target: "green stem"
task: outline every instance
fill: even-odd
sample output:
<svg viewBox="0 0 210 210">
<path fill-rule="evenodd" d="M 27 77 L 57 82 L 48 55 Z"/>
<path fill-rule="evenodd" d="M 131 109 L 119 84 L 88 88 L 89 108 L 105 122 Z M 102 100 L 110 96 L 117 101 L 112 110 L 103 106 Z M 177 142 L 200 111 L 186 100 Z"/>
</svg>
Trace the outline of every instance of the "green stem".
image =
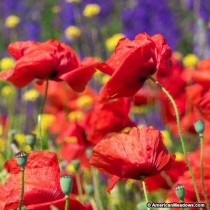
<svg viewBox="0 0 210 210">
<path fill-rule="evenodd" d="M 207 210 L 209 210 L 210 209 L 207 195 L 205 187 L 204 178 L 204 139 L 203 134 L 201 134 L 199 135 L 200 139 L 200 168 L 201 166 L 200 171 L 201 177 L 202 191 L 205 199 Z"/>
<path fill-rule="evenodd" d="M 140 179 L 142 180 L 142 184 L 145 198 L 146 203 L 148 203 L 148 195 L 146 187 L 146 182 L 145 184 L 144 178 Z M 149 210 L 151 209 L 147 207 L 147 210 Z"/>
<path fill-rule="evenodd" d="M 48 90 L 49 83 L 49 79 L 46 80 L 46 85 L 45 89 L 44 98 L 40 111 L 38 117 L 38 128 L 40 143 L 40 149 L 43 150 L 42 135 L 42 130 L 41 126 L 42 116 L 43 110 L 46 102 Z"/>
<path fill-rule="evenodd" d="M 167 90 L 155 79 L 151 76 L 148 77 L 164 92 L 164 93 L 168 98 L 172 104 L 174 109 L 177 123 L 178 131 L 182 147 L 183 151 L 187 166 L 188 166 L 192 179 L 194 188 L 196 195 L 196 196 L 198 203 L 201 203 L 200 197 L 198 192 L 198 188 L 196 182 L 194 174 L 189 160 L 188 157 L 186 149 L 185 142 L 181 129 L 180 120 L 178 109 L 176 104 L 173 98 Z"/>
<path fill-rule="evenodd" d="M 21 210 L 22 205 L 23 201 L 24 193 L 24 169 L 21 169 L 21 193 L 20 197 L 19 206 L 18 205 L 19 210 Z"/>
<path fill-rule="evenodd" d="M 65 198 L 65 210 L 69 210 L 69 206 L 70 200 L 68 195 L 66 195 Z"/>
<path fill-rule="evenodd" d="M 99 191 L 99 181 L 98 172 L 95 168 L 91 167 L 92 177 L 93 181 L 94 195 L 96 202 L 98 206 L 99 210 L 104 210 L 101 198 Z"/>
<path fill-rule="evenodd" d="M 82 190 L 82 186 L 81 182 L 80 175 L 77 171 L 75 175 L 78 191 L 80 199 L 82 199 L 83 194 Z"/>
</svg>

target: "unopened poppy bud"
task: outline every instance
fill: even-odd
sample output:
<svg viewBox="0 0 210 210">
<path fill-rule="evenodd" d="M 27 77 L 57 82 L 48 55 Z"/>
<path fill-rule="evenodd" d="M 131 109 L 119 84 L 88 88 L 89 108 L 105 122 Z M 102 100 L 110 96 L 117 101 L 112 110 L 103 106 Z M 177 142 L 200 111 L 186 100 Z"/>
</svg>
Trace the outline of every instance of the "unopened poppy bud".
<svg viewBox="0 0 210 210">
<path fill-rule="evenodd" d="M 76 172 L 77 171 L 78 171 L 80 167 L 80 160 L 76 159 L 71 162 L 71 163 L 74 167 Z"/>
<path fill-rule="evenodd" d="M 26 135 L 26 143 L 32 147 L 35 145 L 36 141 L 36 135 L 34 134 L 30 134 Z"/>
<path fill-rule="evenodd" d="M 180 184 L 178 184 L 175 188 L 176 194 L 180 201 L 180 202 L 184 202 L 185 194 L 185 189 L 184 185 Z"/>
<path fill-rule="evenodd" d="M 70 175 L 66 175 L 68 174 L 61 176 L 60 179 L 60 185 L 63 193 L 67 196 L 71 193 L 73 185 L 73 183 L 72 176 Z"/>
<path fill-rule="evenodd" d="M 27 159 L 28 155 L 25 151 L 21 151 L 17 153 L 16 156 L 18 165 L 21 167 L 21 170 L 24 170 L 25 166 L 27 162 Z"/>
<path fill-rule="evenodd" d="M 200 134 L 199 135 L 203 134 L 204 130 L 205 124 L 203 120 L 197 120 L 194 124 L 194 126 L 196 133 Z"/>
</svg>

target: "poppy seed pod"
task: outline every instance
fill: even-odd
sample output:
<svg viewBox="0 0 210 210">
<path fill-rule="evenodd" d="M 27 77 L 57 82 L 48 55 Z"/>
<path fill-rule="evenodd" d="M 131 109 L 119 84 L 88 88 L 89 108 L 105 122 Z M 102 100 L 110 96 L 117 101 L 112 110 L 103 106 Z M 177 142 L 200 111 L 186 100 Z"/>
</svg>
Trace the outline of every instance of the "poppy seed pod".
<svg viewBox="0 0 210 210">
<path fill-rule="evenodd" d="M 68 196 L 71 192 L 72 191 L 73 183 L 72 176 L 70 175 L 66 175 L 68 174 L 61 176 L 60 179 L 60 185 L 63 193 Z"/>
<path fill-rule="evenodd" d="M 21 151 L 17 153 L 16 156 L 18 165 L 21 167 L 21 170 L 24 170 L 26 163 L 27 165 L 27 159 L 28 155 L 25 151 Z"/>
<path fill-rule="evenodd" d="M 195 120 L 194 126 L 196 133 L 200 134 L 199 135 L 203 134 L 205 126 L 205 124 L 203 120 L 197 120 L 196 122 Z"/>
<path fill-rule="evenodd" d="M 185 189 L 184 185 L 180 184 L 178 184 L 175 189 L 177 197 L 179 198 L 180 202 L 184 202 L 185 194 Z"/>
</svg>

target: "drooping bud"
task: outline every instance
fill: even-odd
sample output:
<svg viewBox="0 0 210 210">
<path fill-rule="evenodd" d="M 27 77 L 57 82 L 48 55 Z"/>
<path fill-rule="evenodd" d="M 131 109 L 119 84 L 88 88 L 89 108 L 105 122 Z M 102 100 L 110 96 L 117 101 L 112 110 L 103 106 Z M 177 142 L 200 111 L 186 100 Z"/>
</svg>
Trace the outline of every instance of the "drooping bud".
<svg viewBox="0 0 210 210">
<path fill-rule="evenodd" d="M 27 163 L 28 154 L 24 151 L 21 151 L 16 154 L 17 162 L 21 169 L 22 170 L 24 170 L 25 166 Z"/>
<path fill-rule="evenodd" d="M 176 194 L 180 201 L 180 202 L 184 202 L 185 194 L 185 189 L 184 185 L 180 184 L 178 184 L 175 188 Z"/>
<path fill-rule="evenodd" d="M 202 135 L 204 131 L 205 125 L 204 121 L 202 120 L 198 120 L 194 122 L 194 126 L 196 133 L 199 133 L 197 134 Z"/>
<path fill-rule="evenodd" d="M 73 183 L 72 176 L 67 174 L 60 177 L 60 185 L 63 193 L 67 196 L 71 193 L 73 185 Z"/>
</svg>

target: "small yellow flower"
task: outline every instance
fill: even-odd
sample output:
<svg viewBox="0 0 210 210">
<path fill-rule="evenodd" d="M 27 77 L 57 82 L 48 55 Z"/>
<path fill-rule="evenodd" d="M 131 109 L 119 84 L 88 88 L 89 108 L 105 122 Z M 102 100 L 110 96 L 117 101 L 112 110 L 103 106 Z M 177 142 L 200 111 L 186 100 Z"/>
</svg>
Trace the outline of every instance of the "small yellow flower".
<svg viewBox="0 0 210 210">
<path fill-rule="evenodd" d="M 42 114 L 41 119 L 41 129 L 46 130 L 51 126 L 52 126 L 52 125 L 55 121 L 56 119 L 54 115 L 50 114 Z"/>
<path fill-rule="evenodd" d="M 184 155 L 182 153 L 178 152 L 175 153 L 176 157 L 176 161 L 183 161 L 184 159 Z"/>
<path fill-rule="evenodd" d="M 78 101 L 76 102 L 78 107 L 83 108 L 90 108 L 92 106 L 93 102 L 93 98 L 91 96 L 87 95 L 84 95 L 80 97 L 76 100 Z"/>
<path fill-rule="evenodd" d="M 31 149 L 30 145 L 24 145 L 21 147 L 21 151 L 22 150 L 28 153 L 31 152 L 32 149 Z"/>
<path fill-rule="evenodd" d="M 170 132 L 166 130 L 161 131 L 162 134 L 164 139 L 164 143 L 167 147 L 171 147 L 172 146 L 172 142 Z"/>
<path fill-rule="evenodd" d="M 15 62 L 14 59 L 13 59 L 9 57 L 5 57 L 1 59 L 0 62 L 0 69 L 1 71 L 5 71 L 13 67 Z"/>
<path fill-rule="evenodd" d="M 68 116 L 68 119 L 71 121 L 76 121 L 79 120 L 77 121 L 81 120 L 84 116 L 84 114 L 80 111 L 72 111 L 74 112 L 70 112 Z"/>
<path fill-rule="evenodd" d="M 73 164 L 68 164 L 66 168 L 66 170 L 70 173 L 75 173 L 76 172 L 75 168 Z"/>
<path fill-rule="evenodd" d="M 53 6 L 52 8 L 52 12 L 56 14 L 60 12 L 61 10 L 62 9 L 58 6 Z"/>
<path fill-rule="evenodd" d="M 26 138 L 24 134 L 20 133 L 15 135 L 15 139 L 16 139 L 19 145 L 24 145 L 26 142 Z"/>
<path fill-rule="evenodd" d="M 14 87 L 10 85 L 8 85 L 4 86 L 1 90 L 1 94 L 4 98 L 5 97 L 15 96 L 16 92 L 15 88 Z"/>
<path fill-rule="evenodd" d="M 31 89 L 27 91 L 23 94 L 23 100 L 28 101 L 35 101 L 39 96 L 39 92 L 35 89 Z"/>
<path fill-rule="evenodd" d="M 183 63 L 186 68 L 195 67 L 197 64 L 199 60 L 197 56 L 194 54 L 190 54 L 186 55 L 183 59 Z"/>
<path fill-rule="evenodd" d="M 73 143 L 77 143 L 78 141 L 77 137 L 73 136 L 69 137 L 67 137 L 65 138 L 65 142 Z"/>
<path fill-rule="evenodd" d="M 67 3 L 80 3 L 82 1 L 80 0 L 66 0 Z"/>
<path fill-rule="evenodd" d="M 65 32 L 65 35 L 68 40 L 72 40 L 79 37 L 81 34 L 81 30 L 76 26 L 72 26 L 74 25 L 70 26 L 66 28 L 64 34 Z"/>
<path fill-rule="evenodd" d="M 106 40 L 105 44 L 108 51 L 110 52 L 114 50 L 119 40 L 124 37 L 124 35 L 120 33 L 116 33 L 118 34 L 115 34 Z"/>
<path fill-rule="evenodd" d="M 18 16 L 14 15 L 11 15 L 7 17 L 5 21 L 5 26 L 8 28 L 13 28 L 17 26 L 20 22 L 20 18 Z"/>
<path fill-rule="evenodd" d="M 101 9 L 99 5 L 97 4 L 87 4 L 84 9 L 83 11 L 83 15 L 88 18 L 90 18 L 99 14 Z"/>
</svg>

